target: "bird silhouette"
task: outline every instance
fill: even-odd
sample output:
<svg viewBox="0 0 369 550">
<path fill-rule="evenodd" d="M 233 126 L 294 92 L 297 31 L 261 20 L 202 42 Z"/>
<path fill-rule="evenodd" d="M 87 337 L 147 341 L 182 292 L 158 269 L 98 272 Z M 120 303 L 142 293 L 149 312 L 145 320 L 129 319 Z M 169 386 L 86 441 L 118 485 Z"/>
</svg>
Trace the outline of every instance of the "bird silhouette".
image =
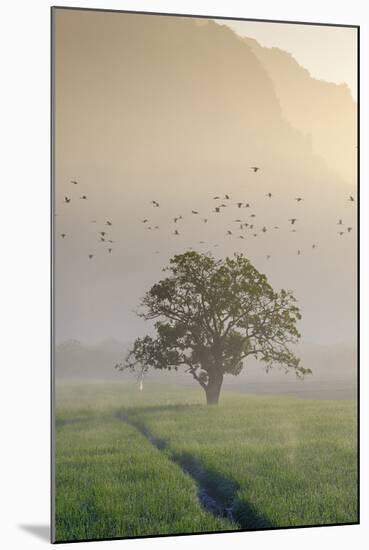
<svg viewBox="0 0 369 550">
<path fill-rule="evenodd" d="M 101 242 L 105 242 L 105 238 L 103 237 L 101 237 L 100 240 Z"/>
<path fill-rule="evenodd" d="M 348 200 L 350 201 L 348 202 L 355 202 L 355 201 L 354 197 L 350 195 Z"/>
<path fill-rule="evenodd" d="M 218 196 L 213 197 L 214 200 L 217 200 L 221 198 Z"/>
<path fill-rule="evenodd" d="M 175 235 L 179 235 L 179 233 L 177 229 L 176 229 L 173 234 Z"/>
<path fill-rule="evenodd" d="M 146 219 L 142 220 L 142 224 L 143 222 L 144 224 L 148 222 L 148 219 L 144 218 Z"/>
<path fill-rule="evenodd" d="M 304 201 L 303 200 L 303 198 L 299 197 L 297 197 L 294 199 L 298 202 Z"/>
<path fill-rule="evenodd" d="M 157 201 L 154 200 L 150 202 L 152 203 L 154 207 L 159 207 L 159 203 Z"/>
<path fill-rule="evenodd" d="M 70 203 L 71 202 L 71 198 L 70 198 L 66 196 L 65 195 L 64 202 L 66 203 Z"/>
<path fill-rule="evenodd" d="M 338 223 L 336 224 L 339 225 L 343 225 L 342 219 L 339 219 Z"/>
<path fill-rule="evenodd" d="M 255 173 L 259 170 L 260 170 L 260 168 L 256 166 L 251 166 L 250 169 L 253 170 L 254 174 Z"/>
<path fill-rule="evenodd" d="M 227 229 L 227 233 L 228 235 L 232 235 L 232 231 L 228 230 Z"/>
<path fill-rule="evenodd" d="M 97 220 L 91 220 L 91 223 L 97 223 Z"/>
<path fill-rule="evenodd" d="M 220 207 L 216 207 L 214 211 L 216 213 L 220 213 Z"/>
<path fill-rule="evenodd" d="M 101 232 L 100 233 L 101 236 L 105 236 L 106 233 L 103 231 Z"/>
<path fill-rule="evenodd" d="M 269 192 L 265 195 L 270 198 L 272 197 L 272 193 Z"/>
<path fill-rule="evenodd" d="M 297 252 L 298 255 L 301 255 L 301 251 L 299 249 Z"/>
<path fill-rule="evenodd" d="M 352 231 L 352 227 L 347 227 L 347 231 L 350 232 Z"/>
<path fill-rule="evenodd" d="M 60 236 L 64 239 L 66 236 L 65 232 L 64 234 L 63 232 Z"/>
<path fill-rule="evenodd" d="M 271 259 L 269 258 L 272 256 L 268 255 L 266 257 L 267 259 Z"/>
<path fill-rule="evenodd" d="M 75 180 L 71 180 L 71 183 L 75 185 L 76 185 L 79 183 Z"/>
<path fill-rule="evenodd" d="M 88 255 L 89 259 L 91 259 L 95 256 L 92 254 L 90 254 Z"/>
<path fill-rule="evenodd" d="M 225 194 L 224 198 L 227 200 L 231 199 L 229 198 L 231 197 L 227 194 Z"/>
<path fill-rule="evenodd" d="M 244 239 L 244 236 L 242 235 L 239 236 L 240 239 Z"/>
<path fill-rule="evenodd" d="M 292 218 L 288 220 L 290 221 L 293 226 L 297 220 L 296 218 Z"/>
<path fill-rule="evenodd" d="M 268 229 L 264 226 L 262 229 L 263 232 L 265 233 L 267 230 Z"/>
<path fill-rule="evenodd" d="M 110 223 L 109 219 L 106 223 L 107 226 L 112 226 L 113 225 L 111 221 Z"/>
<path fill-rule="evenodd" d="M 341 231 L 337 234 L 339 234 L 341 236 L 345 233 Z"/>
<path fill-rule="evenodd" d="M 206 218 L 203 219 L 204 223 L 207 223 L 208 219 Z"/>
<path fill-rule="evenodd" d="M 248 203 L 246 203 L 244 207 L 245 208 L 250 208 L 250 204 Z"/>
<path fill-rule="evenodd" d="M 177 223 L 177 221 L 183 219 L 182 216 L 179 216 L 174 218 L 174 223 Z"/>
<path fill-rule="evenodd" d="M 315 249 L 317 245 L 316 244 L 312 244 L 312 248 Z"/>
<path fill-rule="evenodd" d="M 82 195 L 80 198 L 80 199 L 85 200 L 87 200 L 87 196 L 86 195 Z"/>
<path fill-rule="evenodd" d="M 194 210 L 190 211 L 193 213 L 191 214 L 198 214 L 199 212 Z"/>
<path fill-rule="evenodd" d="M 257 216 L 255 214 L 251 214 L 250 216 L 251 218 L 255 218 Z"/>
<path fill-rule="evenodd" d="M 241 208 L 243 204 L 242 202 L 238 202 L 237 204 L 238 208 Z"/>
<path fill-rule="evenodd" d="M 108 253 L 111 253 L 112 252 L 112 248 L 108 248 Z"/>
</svg>

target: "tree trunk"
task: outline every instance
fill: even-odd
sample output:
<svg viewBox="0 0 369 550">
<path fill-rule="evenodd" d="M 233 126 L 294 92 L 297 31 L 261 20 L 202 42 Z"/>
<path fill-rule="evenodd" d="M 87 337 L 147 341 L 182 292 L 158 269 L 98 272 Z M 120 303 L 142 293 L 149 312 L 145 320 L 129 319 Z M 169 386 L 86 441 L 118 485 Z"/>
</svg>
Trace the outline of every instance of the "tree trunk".
<svg viewBox="0 0 369 550">
<path fill-rule="evenodd" d="M 220 393 L 221 388 L 223 380 L 223 375 L 221 374 L 214 377 L 210 377 L 206 388 L 205 389 L 206 395 L 207 405 L 218 404 Z"/>
</svg>

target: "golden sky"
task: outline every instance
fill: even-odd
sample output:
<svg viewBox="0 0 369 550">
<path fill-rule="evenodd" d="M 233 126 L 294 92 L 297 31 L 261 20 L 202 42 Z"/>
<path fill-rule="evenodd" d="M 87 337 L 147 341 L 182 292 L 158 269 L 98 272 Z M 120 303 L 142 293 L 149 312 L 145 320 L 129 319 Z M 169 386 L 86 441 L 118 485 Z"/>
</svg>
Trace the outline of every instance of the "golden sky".
<svg viewBox="0 0 369 550">
<path fill-rule="evenodd" d="M 262 46 L 270 48 L 275 47 L 282 49 L 292 54 L 297 61 L 308 70 L 313 77 L 338 84 L 345 83 L 349 86 L 353 97 L 356 101 L 357 95 L 357 29 L 353 27 L 340 27 L 267 22 L 222 20 L 215 20 L 220 24 L 226 24 L 242 37 L 251 37 L 256 39 Z"/>
</svg>

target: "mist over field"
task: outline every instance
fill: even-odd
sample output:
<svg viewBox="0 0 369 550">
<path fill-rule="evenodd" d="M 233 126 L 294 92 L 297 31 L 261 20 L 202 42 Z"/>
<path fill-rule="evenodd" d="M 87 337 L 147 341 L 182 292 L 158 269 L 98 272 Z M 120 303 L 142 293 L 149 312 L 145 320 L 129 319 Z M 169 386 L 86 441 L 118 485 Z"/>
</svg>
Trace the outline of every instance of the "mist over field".
<svg viewBox="0 0 369 550">
<path fill-rule="evenodd" d="M 58 10 L 56 15 L 55 110 L 56 133 L 55 260 L 55 292 L 56 378 L 122 378 L 113 368 L 115 362 L 122 359 L 133 339 L 152 331 L 152 327 L 134 314 L 141 297 L 160 278 L 169 258 L 190 248 L 222 258 L 242 251 L 262 273 L 266 274 L 274 289 L 292 289 L 302 313 L 300 354 L 305 365 L 314 371 L 303 384 L 277 371 L 267 374 L 250 361 L 239 379 L 227 376 L 224 384 L 261 392 L 267 391 L 320 392 L 322 396 L 353 397 L 356 390 L 356 293 L 356 203 L 348 201 L 351 195 L 356 200 L 357 155 L 356 142 L 357 119 L 356 105 L 347 86 L 324 82 L 312 77 L 290 54 L 279 49 L 261 47 L 254 39 L 241 38 L 219 21 Z M 192 384 L 189 376 L 175 375 L 181 383 Z M 240 230 L 238 219 L 249 225 Z M 253 165 L 261 168 L 256 174 L 250 169 Z M 218 214 L 214 207 L 225 204 Z M 71 341 L 81 342 L 74 350 Z M 298 219 L 292 227 L 290 218 Z"/>
</svg>

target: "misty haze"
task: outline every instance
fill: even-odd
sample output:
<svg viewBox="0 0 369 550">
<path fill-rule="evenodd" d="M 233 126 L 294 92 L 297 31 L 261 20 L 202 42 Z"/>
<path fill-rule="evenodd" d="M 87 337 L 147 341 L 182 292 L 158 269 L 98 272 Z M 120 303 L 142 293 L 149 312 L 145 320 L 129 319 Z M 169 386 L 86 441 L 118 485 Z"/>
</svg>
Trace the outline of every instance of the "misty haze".
<svg viewBox="0 0 369 550">
<path fill-rule="evenodd" d="M 294 57 L 294 52 L 265 46 L 246 33 L 252 21 L 232 25 L 220 20 L 61 9 L 54 9 L 55 132 L 54 261 L 54 362 L 56 386 L 56 521 L 54 535 L 57 541 L 117 538 L 131 536 L 356 522 L 357 272 L 357 108 L 351 82 L 336 83 L 317 78 Z M 152 468 L 152 479 L 166 479 L 168 489 L 145 485 L 145 464 Z M 325 471 L 329 463 L 346 472 L 340 486 L 335 471 Z M 105 456 L 92 464 L 97 473 L 88 479 L 89 456 Z M 356 63 L 356 55 L 345 64 L 345 74 L 353 74 Z M 356 27 L 339 30 L 356 43 Z M 74 468 L 82 468 L 84 481 L 76 481 Z M 111 501 L 105 490 L 112 484 L 117 492 Z M 273 470 L 275 485 L 265 481 Z M 324 64 L 317 61 L 317 72 L 324 73 Z M 287 485 L 294 498 L 285 499 Z M 327 466 L 314 463 L 323 456 Z M 180 500 L 175 487 L 183 487 Z"/>
</svg>

